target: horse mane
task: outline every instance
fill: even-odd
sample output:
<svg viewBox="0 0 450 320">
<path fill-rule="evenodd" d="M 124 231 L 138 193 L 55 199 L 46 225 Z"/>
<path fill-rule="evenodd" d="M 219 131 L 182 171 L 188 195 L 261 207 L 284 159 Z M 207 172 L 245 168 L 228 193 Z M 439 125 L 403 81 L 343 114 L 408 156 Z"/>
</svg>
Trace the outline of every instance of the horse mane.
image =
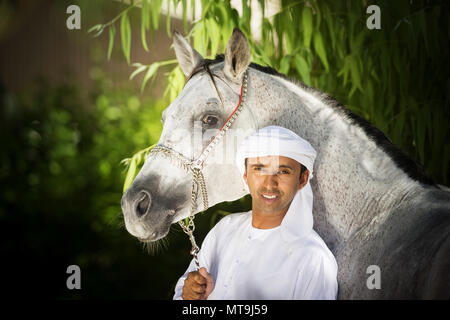
<svg viewBox="0 0 450 320">
<path fill-rule="evenodd" d="M 415 160 L 395 145 L 386 135 L 367 120 L 356 114 L 351 111 L 333 97 L 315 88 L 311 87 L 296 79 L 292 79 L 280 73 L 272 67 L 264 66 L 251 62 L 249 67 L 270 75 L 277 76 L 294 84 L 304 90 L 313 94 L 326 104 L 335 110 L 341 116 L 349 120 L 351 124 L 355 125 L 362 129 L 370 139 L 376 143 L 393 161 L 397 166 L 401 169 L 412 179 L 427 185 L 435 185 L 433 181 L 426 174 L 422 166 Z M 186 79 L 186 83 L 196 74 L 202 71 L 207 71 L 216 87 L 213 75 L 209 69 L 209 66 L 224 61 L 224 54 L 218 54 L 215 59 L 204 59 L 200 65 L 196 67 L 190 75 Z"/>
</svg>

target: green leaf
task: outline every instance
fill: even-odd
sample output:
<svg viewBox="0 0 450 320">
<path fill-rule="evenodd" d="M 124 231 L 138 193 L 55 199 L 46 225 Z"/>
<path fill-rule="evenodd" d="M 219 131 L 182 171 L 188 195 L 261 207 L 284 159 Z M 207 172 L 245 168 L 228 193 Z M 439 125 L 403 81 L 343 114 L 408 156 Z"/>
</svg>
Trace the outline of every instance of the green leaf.
<svg viewBox="0 0 450 320">
<path fill-rule="evenodd" d="M 141 91 L 142 93 L 144 89 L 148 80 L 152 78 L 156 73 L 160 65 L 157 61 L 149 66 L 147 72 L 144 77 L 143 82 L 141 86 Z"/>
<path fill-rule="evenodd" d="M 242 0 L 242 17 L 241 19 L 243 31 L 250 31 L 251 13 L 251 9 L 249 5 L 248 0 Z"/>
<path fill-rule="evenodd" d="M 264 20 L 265 14 L 265 0 L 258 0 L 259 4 L 260 4 L 262 17 Z"/>
<path fill-rule="evenodd" d="M 305 47 L 310 48 L 311 39 L 313 30 L 313 21 L 311 9 L 308 7 L 304 7 L 302 11 L 302 16 L 301 21 L 303 29 L 303 42 L 305 46 Z"/>
<path fill-rule="evenodd" d="M 150 28 L 150 10 L 148 0 L 142 0 L 141 17 L 142 26 L 147 30 Z"/>
<path fill-rule="evenodd" d="M 109 43 L 107 55 L 107 60 L 110 60 L 114 43 L 115 35 L 115 26 L 113 23 L 109 28 Z"/>
<path fill-rule="evenodd" d="M 137 69 L 130 75 L 129 80 L 131 80 L 138 74 L 142 72 L 148 68 L 148 66 L 147 65 L 143 65 L 139 63 L 136 63 L 132 65 L 137 67 Z"/>
<path fill-rule="evenodd" d="M 351 58 L 352 57 L 348 56 L 346 58 L 345 56 L 343 63 L 344 61 L 344 65 L 343 67 L 337 74 L 338 77 L 343 76 L 344 80 L 343 85 L 345 87 L 347 82 L 348 76 L 350 69 L 350 62 L 349 62 Z"/>
<path fill-rule="evenodd" d="M 196 0 L 191 0 L 190 4 L 191 8 L 191 20 L 193 21 L 195 20 L 196 10 Z"/>
<path fill-rule="evenodd" d="M 90 33 L 96 31 L 98 32 L 93 36 L 96 37 L 102 33 L 104 28 L 102 24 L 98 24 L 94 26 L 89 29 L 87 33 Z"/>
<path fill-rule="evenodd" d="M 98 24 L 96 25 L 95 25 L 88 30 L 87 33 L 91 33 L 91 32 L 99 30 L 102 26 L 102 24 Z"/>
<path fill-rule="evenodd" d="M 184 32 L 187 33 L 188 27 L 187 15 L 188 11 L 187 8 L 187 0 L 182 0 L 182 14 L 183 24 Z M 194 20 L 194 18 L 191 19 Z"/>
<path fill-rule="evenodd" d="M 179 65 L 178 65 L 169 73 L 168 80 L 168 84 L 164 93 L 164 96 L 169 98 L 169 101 L 172 101 L 179 95 L 183 88 L 185 79 L 184 75 Z"/>
<path fill-rule="evenodd" d="M 337 33 L 334 25 L 336 21 L 331 17 L 333 17 L 331 12 L 329 6 L 323 6 L 324 12 L 324 16 L 329 18 L 325 19 L 328 29 L 328 34 L 331 39 L 331 44 L 333 49 L 335 49 L 336 39 Z"/>
<path fill-rule="evenodd" d="M 212 36 L 210 37 L 211 41 L 211 55 L 214 59 L 219 48 L 220 34 L 220 29 L 217 25 L 214 19 L 209 19 L 206 21 L 208 28 L 208 30 Z"/>
<path fill-rule="evenodd" d="M 214 3 L 215 5 L 215 1 L 201 1 L 201 12 L 202 10 L 201 20 L 205 19 L 209 12 L 210 8 Z"/>
<path fill-rule="evenodd" d="M 122 50 L 126 59 L 128 64 L 130 63 L 130 59 L 131 39 L 131 28 L 130 23 L 127 12 L 126 12 L 122 15 L 121 20 L 121 38 Z"/>
<path fill-rule="evenodd" d="M 286 74 L 288 73 L 290 68 L 291 56 L 285 56 L 281 59 L 280 64 L 280 73 Z"/>
<path fill-rule="evenodd" d="M 312 2 L 312 5 L 314 9 L 315 17 L 315 24 L 314 28 L 317 30 L 320 30 L 321 20 L 321 12 L 320 10 L 321 6 L 316 2 Z"/>
<path fill-rule="evenodd" d="M 326 71 L 329 72 L 329 66 L 325 49 L 321 33 L 317 30 L 314 34 L 313 38 L 314 48 L 317 53 L 318 54 L 321 61 L 325 67 Z"/>
<path fill-rule="evenodd" d="M 143 28 L 141 28 L 141 39 L 144 50 L 148 52 L 149 50 L 147 43 L 146 36 L 146 30 Z"/>
<path fill-rule="evenodd" d="M 123 159 L 121 162 L 123 164 L 127 167 L 126 177 L 124 181 L 123 190 L 123 194 L 130 187 L 134 180 L 137 175 L 139 169 L 144 163 L 150 151 L 157 145 L 155 144 L 144 149 L 139 151 L 130 158 Z"/>
<path fill-rule="evenodd" d="M 151 8 L 153 9 L 151 11 L 152 15 L 152 19 L 153 29 L 156 30 L 158 29 L 159 25 L 159 19 L 163 0 L 152 0 Z"/>
<path fill-rule="evenodd" d="M 203 57 L 206 56 L 206 49 L 207 51 L 206 44 L 207 44 L 206 35 L 207 34 L 205 26 L 206 25 L 206 21 L 207 20 L 203 19 L 196 23 L 193 35 L 194 43 L 194 47 Z"/>
<path fill-rule="evenodd" d="M 143 0 L 142 2 L 141 15 L 141 39 L 143 47 L 147 52 L 149 51 L 147 43 L 146 35 L 146 31 L 149 29 L 150 25 L 150 16 L 149 9 L 148 0 Z"/>
<path fill-rule="evenodd" d="M 123 188 L 123 192 L 124 194 L 131 185 L 137 174 L 137 164 L 135 159 L 133 158 L 132 158 L 129 165 L 124 183 Z"/>
<path fill-rule="evenodd" d="M 267 18 L 264 18 L 262 22 L 262 28 L 261 35 L 262 45 L 263 47 L 267 47 L 268 46 L 267 42 L 270 41 L 270 34 L 272 30 L 272 26 L 270 22 Z"/>
<path fill-rule="evenodd" d="M 169 37 L 172 37 L 171 30 L 171 1 L 169 0 L 167 0 L 167 7 L 166 24 L 166 30 Z"/>
<path fill-rule="evenodd" d="M 297 71 L 300 76 L 302 81 L 306 84 L 310 86 L 311 85 L 310 70 L 308 64 L 304 58 L 300 55 L 296 55 L 295 58 L 295 66 Z"/>
<path fill-rule="evenodd" d="M 361 89 L 359 90 L 363 91 L 361 81 L 361 76 L 360 71 L 358 66 L 358 62 L 355 59 L 351 58 L 350 61 L 349 65 L 351 78 L 352 80 L 352 85 L 356 88 Z"/>
</svg>

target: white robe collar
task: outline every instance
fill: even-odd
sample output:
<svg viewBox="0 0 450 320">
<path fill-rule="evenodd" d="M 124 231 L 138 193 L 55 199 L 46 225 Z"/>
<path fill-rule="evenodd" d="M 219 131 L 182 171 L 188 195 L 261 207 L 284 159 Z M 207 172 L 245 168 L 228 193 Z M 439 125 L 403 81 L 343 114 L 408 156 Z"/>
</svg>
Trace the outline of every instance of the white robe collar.
<svg viewBox="0 0 450 320">
<path fill-rule="evenodd" d="M 280 233 L 283 240 L 287 243 L 300 239 L 309 235 L 313 229 L 313 217 L 312 213 L 313 195 L 309 181 L 301 190 L 298 190 L 292 201 L 288 210 L 281 224 Z"/>
</svg>

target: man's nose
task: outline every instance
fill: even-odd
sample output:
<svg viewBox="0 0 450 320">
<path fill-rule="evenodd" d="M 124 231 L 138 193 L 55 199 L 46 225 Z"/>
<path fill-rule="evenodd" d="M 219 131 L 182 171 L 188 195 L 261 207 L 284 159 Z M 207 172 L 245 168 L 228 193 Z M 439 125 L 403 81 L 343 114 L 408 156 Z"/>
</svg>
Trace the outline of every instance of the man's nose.
<svg viewBox="0 0 450 320">
<path fill-rule="evenodd" d="M 278 186 L 278 179 L 279 179 L 277 174 L 267 174 L 265 178 L 265 184 L 269 186 Z"/>
</svg>

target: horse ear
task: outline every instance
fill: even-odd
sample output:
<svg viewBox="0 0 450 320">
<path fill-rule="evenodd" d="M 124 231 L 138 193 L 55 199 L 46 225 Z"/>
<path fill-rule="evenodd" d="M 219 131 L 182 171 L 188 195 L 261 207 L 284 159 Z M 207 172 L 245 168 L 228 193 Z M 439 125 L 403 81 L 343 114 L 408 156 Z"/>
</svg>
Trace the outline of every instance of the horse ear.
<svg viewBox="0 0 450 320">
<path fill-rule="evenodd" d="M 176 56 L 182 70 L 185 76 L 188 77 L 195 68 L 203 61 L 203 57 L 194 49 L 190 45 L 184 37 L 176 29 L 173 34 L 174 34 L 173 39 L 173 44 L 175 51 Z"/>
<path fill-rule="evenodd" d="M 246 70 L 250 62 L 250 50 L 247 39 L 241 30 L 237 28 L 234 28 L 232 35 L 226 47 L 225 53 L 225 57 L 224 74 L 231 80 L 236 82 L 240 82 L 243 74 Z"/>
</svg>

